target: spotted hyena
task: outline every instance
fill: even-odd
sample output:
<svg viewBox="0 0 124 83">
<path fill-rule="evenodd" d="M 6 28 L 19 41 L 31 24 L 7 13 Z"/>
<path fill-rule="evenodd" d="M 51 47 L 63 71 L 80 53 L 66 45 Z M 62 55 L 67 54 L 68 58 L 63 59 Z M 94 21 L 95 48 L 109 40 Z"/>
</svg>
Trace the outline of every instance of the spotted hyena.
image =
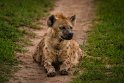
<svg viewBox="0 0 124 83">
<path fill-rule="evenodd" d="M 79 45 L 76 41 L 72 39 L 74 34 L 72 30 L 74 25 L 76 15 L 70 17 L 66 17 L 62 14 L 54 14 L 56 15 L 51 15 L 48 19 L 47 23 L 48 27 L 47 33 L 44 36 L 38 45 L 36 50 L 33 56 L 34 60 L 37 62 L 42 63 L 47 72 L 47 76 L 55 76 L 56 74 L 55 68 L 54 64 L 59 64 L 59 70 L 61 75 L 67 75 L 69 70 L 75 65 L 78 64 L 79 60 L 80 59 L 82 55 L 82 51 L 79 46 Z"/>
</svg>

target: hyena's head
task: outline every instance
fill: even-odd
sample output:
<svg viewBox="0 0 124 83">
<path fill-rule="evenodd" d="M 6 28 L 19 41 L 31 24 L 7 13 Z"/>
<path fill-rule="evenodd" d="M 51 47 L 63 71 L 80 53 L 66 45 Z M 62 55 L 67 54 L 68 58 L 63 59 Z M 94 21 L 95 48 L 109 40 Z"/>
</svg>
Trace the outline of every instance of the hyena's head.
<svg viewBox="0 0 124 83">
<path fill-rule="evenodd" d="M 54 15 L 51 15 L 48 19 L 47 23 L 48 27 L 52 28 L 53 32 L 54 31 L 57 36 L 58 37 L 65 40 L 71 40 L 73 37 L 73 31 L 72 30 L 74 25 L 75 19 L 75 15 L 74 15 L 70 17 L 66 17 L 62 14 L 58 14 Z"/>
</svg>

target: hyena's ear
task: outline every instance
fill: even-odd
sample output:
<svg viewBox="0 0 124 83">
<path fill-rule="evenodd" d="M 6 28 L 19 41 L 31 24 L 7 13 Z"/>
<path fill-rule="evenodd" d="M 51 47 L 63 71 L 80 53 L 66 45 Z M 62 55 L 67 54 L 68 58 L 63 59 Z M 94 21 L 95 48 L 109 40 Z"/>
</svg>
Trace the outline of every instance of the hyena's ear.
<svg viewBox="0 0 124 83">
<path fill-rule="evenodd" d="M 47 23 L 48 27 L 52 27 L 56 20 L 54 15 L 51 15 L 48 19 Z"/>
<path fill-rule="evenodd" d="M 70 17 L 70 20 L 73 25 L 74 25 L 76 17 L 76 15 L 74 15 Z"/>
</svg>

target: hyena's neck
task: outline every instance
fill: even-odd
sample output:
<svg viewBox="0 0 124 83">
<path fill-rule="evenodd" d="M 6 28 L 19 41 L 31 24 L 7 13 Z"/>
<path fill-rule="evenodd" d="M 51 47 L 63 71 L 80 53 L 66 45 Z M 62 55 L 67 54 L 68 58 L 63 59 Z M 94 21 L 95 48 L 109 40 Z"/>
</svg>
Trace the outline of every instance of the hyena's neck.
<svg viewBox="0 0 124 83">
<path fill-rule="evenodd" d="M 56 34 L 53 30 L 52 28 L 48 28 L 47 32 L 47 36 L 53 38 L 57 35 Z"/>
<path fill-rule="evenodd" d="M 59 34 L 58 34 L 56 30 L 56 32 L 51 28 L 50 27 L 47 31 L 47 35 L 51 40 L 55 40 L 59 42 L 58 43 L 62 42 L 63 40 L 64 39 L 60 38 Z"/>
</svg>

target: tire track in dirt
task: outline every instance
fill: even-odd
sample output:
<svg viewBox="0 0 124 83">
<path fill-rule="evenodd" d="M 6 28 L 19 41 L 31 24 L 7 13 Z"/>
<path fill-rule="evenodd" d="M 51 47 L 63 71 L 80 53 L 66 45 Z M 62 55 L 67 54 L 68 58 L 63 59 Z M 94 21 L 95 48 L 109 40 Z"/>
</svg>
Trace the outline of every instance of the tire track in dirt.
<svg viewBox="0 0 124 83">
<path fill-rule="evenodd" d="M 44 67 L 41 67 L 35 63 L 33 62 L 32 55 L 35 49 L 37 44 L 38 44 L 41 39 L 43 35 L 46 31 L 47 26 L 46 25 L 46 19 L 41 19 L 39 22 L 43 28 L 42 30 L 32 30 L 35 34 L 36 32 L 36 38 L 31 39 L 31 40 L 33 44 L 34 45 L 30 46 L 24 47 L 28 49 L 28 52 L 22 54 L 18 53 L 16 54 L 18 59 L 18 60 L 22 61 L 22 64 L 19 65 L 20 69 L 19 71 L 15 73 L 13 77 L 10 79 L 8 83 L 69 83 L 73 77 L 72 75 L 66 76 L 62 76 L 58 75 L 55 77 L 50 78 L 46 76 L 46 74 L 43 68 Z M 90 29 L 89 28 L 91 25 L 92 20 L 94 16 L 93 0 L 58 0 L 57 2 L 56 0 L 56 5 L 54 9 L 49 13 L 53 14 L 58 12 L 62 12 L 65 15 L 69 16 L 75 14 L 76 14 L 77 19 L 76 24 L 74 30 L 75 33 L 74 38 L 77 42 L 81 44 L 85 43 L 87 37 L 86 34 Z"/>
</svg>

